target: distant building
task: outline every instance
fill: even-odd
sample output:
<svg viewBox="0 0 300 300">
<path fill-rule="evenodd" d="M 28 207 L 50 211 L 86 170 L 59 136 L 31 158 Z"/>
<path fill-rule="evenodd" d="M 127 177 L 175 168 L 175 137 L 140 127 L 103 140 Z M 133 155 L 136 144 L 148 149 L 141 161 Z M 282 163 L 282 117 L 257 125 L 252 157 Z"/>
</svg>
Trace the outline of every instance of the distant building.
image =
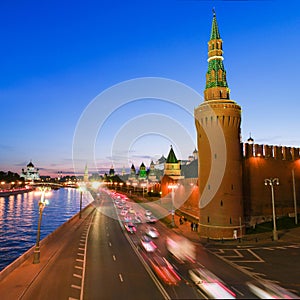
<svg viewBox="0 0 300 300">
<path fill-rule="evenodd" d="M 143 162 L 142 162 L 140 166 L 139 173 L 139 178 L 140 182 L 142 180 L 147 180 L 147 172 L 146 167 Z"/>
<path fill-rule="evenodd" d="M 26 169 L 27 170 L 22 169 L 22 174 L 21 172 L 20 177 L 25 179 L 25 181 L 33 181 L 40 180 L 39 169 L 35 167 L 31 161 L 27 164 Z"/>
<path fill-rule="evenodd" d="M 159 170 L 164 170 L 166 160 L 167 160 L 164 156 L 163 154 L 156 162 L 155 164 L 155 168 Z"/>
<path fill-rule="evenodd" d="M 84 182 L 88 182 L 89 180 L 89 176 L 87 164 L 86 163 L 84 174 L 83 180 Z"/>
</svg>

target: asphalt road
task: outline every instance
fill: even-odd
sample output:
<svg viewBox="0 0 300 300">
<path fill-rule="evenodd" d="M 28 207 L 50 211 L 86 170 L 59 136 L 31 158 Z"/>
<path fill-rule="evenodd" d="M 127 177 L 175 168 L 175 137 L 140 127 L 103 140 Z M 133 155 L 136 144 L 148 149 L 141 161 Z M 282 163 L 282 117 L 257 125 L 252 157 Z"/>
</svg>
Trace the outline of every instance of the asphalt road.
<svg viewBox="0 0 300 300">
<path fill-rule="evenodd" d="M 181 278 L 181 280 L 178 286 L 169 286 L 158 280 L 154 273 L 147 266 L 152 256 L 141 249 L 140 243 L 140 239 L 148 225 L 144 223 L 137 225 L 137 232 L 129 236 L 118 219 L 123 220 L 119 210 L 113 206 L 113 200 L 106 195 L 102 195 L 100 203 L 94 218 L 92 226 L 90 230 L 87 246 L 87 255 L 83 299 L 97 299 L 100 297 L 107 299 L 114 299 L 126 295 L 132 299 L 198 299 L 204 297 L 191 282 L 187 271 L 192 268 L 202 267 L 206 267 L 220 277 L 237 296 L 239 298 L 256 298 L 244 283 L 253 279 L 208 251 L 200 245 L 196 245 L 197 258 L 195 263 L 180 263 L 168 254 L 166 247 L 166 237 L 171 237 L 176 234 L 171 230 L 159 222 L 152 226 L 156 227 L 160 233 L 160 237 L 154 241 L 158 247 L 157 251 L 159 255 L 167 258 L 174 266 Z M 140 209 L 135 206 L 135 210 Z"/>
<path fill-rule="evenodd" d="M 163 299 L 164 297 L 147 272 L 126 238 L 125 233 L 120 226 L 119 221 L 101 213 L 106 205 L 108 209 L 113 207 L 110 199 L 103 199 L 101 205 L 101 209 L 97 209 L 94 217 L 92 226 L 90 229 L 87 247 L 87 255 L 85 275 L 85 279 L 83 299 L 123 299 L 127 298 L 134 299 Z"/>
<path fill-rule="evenodd" d="M 140 239 L 148 225 L 144 223 L 137 225 L 137 231 L 133 234 L 129 234 L 125 231 L 119 209 L 114 208 L 111 196 L 103 192 L 96 201 L 93 213 L 79 222 L 61 231 L 54 240 L 42 248 L 41 263 L 33 266 L 31 258 L 20 268 L 0 284 L 0 291 L 1 299 L 66 299 L 70 300 L 81 299 L 194 299 L 206 297 L 192 284 L 187 271 L 192 268 L 205 267 L 216 275 L 235 293 L 237 298 L 257 298 L 249 289 L 246 283 L 266 279 L 280 284 L 293 292 L 300 292 L 299 276 L 300 264 L 298 260 L 300 245 L 292 244 L 255 247 L 218 247 L 206 249 L 200 243 L 196 243 L 196 259 L 194 263 L 180 263 L 169 254 L 166 248 L 166 238 L 177 234 L 160 222 L 153 225 L 160 233 L 159 238 L 155 240 L 157 247 L 157 255 L 167 258 L 173 265 L 181 279 L 177 286 L 170 286 L 162 282 L 154 273 L 149 264 L 152 255 L 143 250 L 140 243 Z M 135 210 L 143 208 L 136 206 Z M 28 270 L 28 280 L 25 279 Z M 22 295 L 17 297 L 13 295 Z"/>
<path fill-rule="evenodd" d="M 300 248 L 300 244 L 292 243 L 288 243 L 279 245 L 239 247 L 219 248 L 210 249 L 211 252 L 218 256 L 223 260 L 231 264 L 237 268 L 248 274 L 253 278 L 259 281 L 263 280 L 280 286 L 297 295 L 300 295 L 300 280 L 299 276 L 300 272 L 300 264 L 299 260 Z"/>
</svg>

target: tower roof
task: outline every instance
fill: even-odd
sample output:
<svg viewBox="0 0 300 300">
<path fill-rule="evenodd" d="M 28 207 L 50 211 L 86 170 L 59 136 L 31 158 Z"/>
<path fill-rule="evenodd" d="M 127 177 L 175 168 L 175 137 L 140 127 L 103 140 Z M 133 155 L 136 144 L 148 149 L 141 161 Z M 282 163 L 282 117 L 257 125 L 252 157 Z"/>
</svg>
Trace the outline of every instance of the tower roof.
<svg viewBox="0 0 300 300">
<path fill-rule="evenodd" d="M 30 161 L 27 165 L 27 167 L 34 167 L 33 163 Z"/>
<path fill-rule="evenodd" d="M 220 36 L 217 22 L 216 18 L 216 14 L 213 8 L 213 19 L 211 31 L 210 40 L 216 39 L 220 39 Z"/>
<path fill-rule="evenodd" d="M 178 161 L 175 154 L 173 149 L 171 144 L 171 148 L 167 158 L 166 163 L 178 163 Z"/>
<path fill-rule="evenodd" d="M 220 36 L 219 30 L 216 18 L 216 14 L 213 9 L 213 17 L 211 31 L 210 39 L 208 43 L 208 70 L 206 74 L 206 85 L 204 95 L 205 100 L 229 99 L 229 90 L 226 77 L 226 71 L 223 64 L 223 57 L 222 40 Z"/>
</svg>

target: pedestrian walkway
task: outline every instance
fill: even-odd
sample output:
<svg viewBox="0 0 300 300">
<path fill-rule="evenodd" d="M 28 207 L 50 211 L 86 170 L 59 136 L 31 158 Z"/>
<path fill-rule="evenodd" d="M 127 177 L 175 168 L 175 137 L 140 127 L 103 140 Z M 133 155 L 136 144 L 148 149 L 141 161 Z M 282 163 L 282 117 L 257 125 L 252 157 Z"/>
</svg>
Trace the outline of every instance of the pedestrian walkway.
<svg viewBox="0 0 300 300">
<path fill-rule="evenodd" d="M 175 226 L 173 229 L 175 232 L 184 236 L 195 243 L 200 243 L 206 247 L 221 246 L 245 246 L 266 245 L 278 243 L 280 244 L 285 243 L 300 243 L 300 227 L 292 228 L 293 229 L 278 230 L 278 241 L 273 241 L 273 236 L 272 232 L 268 232 L 253 234 L 248 234 L 244 236 L 240 239 L 224 240 L 214 240 L 205 238 L 201 238 L 199 232 L 196 230 L 192 230 L 191 223 L 194 222 L 198 222 L 199 218 L 196 214 L 195 216 L 190 210 L 189 212 L 177 210 L 174 216 Z M 147 199 L 141 197 L 135 196 L 133 200 L 137 200 L 140 202 L 144 202 L 145 205 L 149 206 L 150 209 L 160 220 L 162 217 L 167 226 L 171 227 L 172 219 L 171 213 L 166 210 L 163 206 L 160 201 L 147 202 Z M 180 218 L 181 214 L 187 216 L 187 220 L 180 225 Z"/>
<path fill-rule="evenodd" d="M 234 245 L 239 246 L 243 245 L 252 246 L 265 244 L 284 243 L 300 243 L 300 226 L 292 229 L 280 230 L 278 232 L 278 240 L 273 242 L 273 236 L 272 232 L 266 232 L 262 233 L 245 235 L 242 239 L 230 240 L 213 240 L 205 238 L 201 238 L 199 232 L 192 230 L 190 221 L 186 221 L 182 224 L 180 224 L 180 216 L 175 215 L 175 226 L 174 231 L 184 236 L 192 241 L 196 243 L 200 243 L 206 246 L 223 245 Z"/>
<path fill-rule="evenodd" d="M 79 213 L 77 214 L 47 237 L 41 241 L 40 245 L 41 249 L 41 254 L 40 263 L 36 264 L 33 264 L 33 251 L 34 247 L 30 249 L 11 264 L 0 272 L 0 294 L 1 300 L 20 299 L 26 299 L 26 293 L 30 287 L 35 281 L 41 273 L 48 265 L 53 257 L 58 254 L 60 250 L 69 238 L 85 224 L 93 211 L 95 207 L 91 204 L 82 210 L 81 219 Z M 62 274 L 58 274 L 60 277 Z"/>
</svg>

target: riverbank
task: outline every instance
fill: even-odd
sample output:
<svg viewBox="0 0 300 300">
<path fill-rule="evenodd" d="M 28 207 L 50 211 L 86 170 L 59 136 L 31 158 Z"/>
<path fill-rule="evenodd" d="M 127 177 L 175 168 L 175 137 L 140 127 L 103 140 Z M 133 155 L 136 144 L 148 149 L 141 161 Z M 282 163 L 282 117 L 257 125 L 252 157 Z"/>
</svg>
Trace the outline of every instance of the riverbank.
<svg viewBox="0 0 300 300">
<path fill-rule="evenodd" d="M 0 190 L 0 197 L 6 197 L 12 195 L 20 194 L 25 193 L 32 191 L 33 191 L 33 188 L 28 188 L 24 187 L 26 188 L 20 188 L 10 189 Z"/>
</svg>

